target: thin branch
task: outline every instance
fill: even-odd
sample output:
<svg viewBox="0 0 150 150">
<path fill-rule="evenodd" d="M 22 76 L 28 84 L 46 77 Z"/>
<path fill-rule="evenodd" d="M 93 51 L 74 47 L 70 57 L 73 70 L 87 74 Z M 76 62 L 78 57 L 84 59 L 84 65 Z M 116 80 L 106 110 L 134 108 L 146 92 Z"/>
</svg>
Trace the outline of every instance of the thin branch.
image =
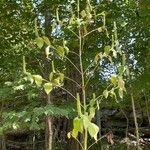
<svg viewBox="0 0 150 150">
<path fill-rule="evenodd" d="M 82 149 L 83 150 L 84 150 L 84 149 L 81 143 L 78 139 L 75 139 L 79 144 Z"/>
<path fill-rule="evenodd" d="M 85 85 L 85 87 L 86 87 L 92 76 L 90 76 L 87 81 Z M 99 64 L 97 64 L 93 70 L 94 73 Z"/>
<path fill-rule="evenodd" d="M 76 83 L 78 87 L 82 87 L 81 86 L 79 83 L 74 80 L 70 78 L 65 76 L 65 78 L 75 83 L 75 85 Z"/>
<path fill-rule="evenodd" d="M 73 33 L 78 39 L 79 37 L 74 31 L 69 28 L 66 28 Z"/>
<path fill-rule="evenodd" d="M 58 87 L 65 91 L 76 100 L 77 100 L 75 96 L 69 91 L 67 89 L 60 86 L 56 86 Z"/>
<path fill-rule="evenodd" d="M 92 61 L 85 70 L 84 73 L 85 74 L 90 67 L 92 65 L 94 61 Z"/>
<path fill-rule="evenodd" d="M 101 137 L 89 146 L 87 150 L 88 150 L 95 144 L 102 139 L 106 137 L 108 133 L 106 134 L 105 135 Z"/>
<path fill-rule="evenodd" d="M 74 66 L 77 71 L 81 74 L 81 72 L 73 62 L 66 56 L 64 57 Z"/>
<path fill-rule="evenodd" d="M 98 30 L 98 28 L 97 28 L 93 30 L 84 35 L 83 37 L 85 37 L 94 32 Z"/>
<path fill-rule="evenodd" d="M 77 52 L 69 51 L 69 53 L 72 53 L 78 56 L 79 58 L 79 54 L 75 53 Z"/>
</svg>

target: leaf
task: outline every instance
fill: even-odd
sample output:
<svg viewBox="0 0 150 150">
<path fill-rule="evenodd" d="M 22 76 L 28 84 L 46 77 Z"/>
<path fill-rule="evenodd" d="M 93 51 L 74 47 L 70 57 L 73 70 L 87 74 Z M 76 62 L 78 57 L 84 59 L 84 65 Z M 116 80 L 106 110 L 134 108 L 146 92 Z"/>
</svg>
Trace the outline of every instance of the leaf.
<svg viewBox="0 0 150 150">
<path fill-rule="evenodd" d="M 119 66 L 118 69 L 119 75 L 122 75 L 124 71 L 124 66 Z"/>
<path fill-rule="evenodd" d="M 46 58 L 48 58 L 50 53 L 49 51 L 50 47 L 51 46 L 47 46 L 45 50 Z"/>
<path fill-rule="evenodd" d="M 77 112 L 80 117 L 81 117 L 82 113 L 81 109 L 81 105 L 79 93 L 77 93 Z"/>
<path fill-rule="evenodd" d="M 93 117 L 94 119 L 95 113 L 95 108 L 94 107 L 90 107 L 90 108 L 89 120 L 91 120 Z"/>
<path fill-rule="evenodd" d="M 86 14 L 85 10 L 82 10 L 80 14 L 81 14 L 82 18 L 85 18 L 87 14 Z"/>
<path fill-rule="evenodd" d="M 52 91 L 53 87 L 52 83 L 45 83 L 43 86 L 46 93 L 48 94 Z"/>
<path fill-rule="evenodd" d="M 45 43 L 49 46 L 51 45 L 49 38 L 45 36 L 42 37 Z"/>
<path fill-rule="evenodd" d="M 49 80 L 52 81 L 54 74 L 52 71 L 49 75 Z"/>
<path fill-rule="evenodd" d="M 125 83 L 121 77 L 119 77 L 118 80 L 118 84 L 119 88 L 122 88 L 120 89 L 125 90 Z"/>
<path fill-rule="evenodd" d="M 99 127 L 95 124 L 90 122 L 89 126 L 88 127 L 88 131 L 91 137 L 95 139 L 96 141 L 97 139 L 97 135 L 99 131 Z"/>
<path fill-rule="evenodd" d="M 116 100 L 116 93 L 114 92 L 114 88 L 112 88 L 110 92 L 110 96 L 115 98 Z"/>
<path fill-rule="evenodd" d="M 114 86 L 116 86 L 116 85 L 118 81 L 117 76 L 113 74 L 112 76 L 111 74 L 111 81 Z"/>
<path fill-rule="evenodd" d="M 100 102 L 96 101 L 98 111 L 100 109 L 99 104 L 99 103 Z"/>
<path fill-rule="evenodd" d="M 64 80 L 64 74 L 63 73 L 59 73 L 59 78 L 61 82 Z"/>
<path fill-rule="evenodd" d="M 64 48 L 66 52 L 67 55 L 69 52 L 69 48 L 66 46 L 64 46 Z"/>
<path fill-rule="evenodd" d="M 39 75 L 33 75 L 33 77 L 37 86 L 40 86 L 42 83 L 42 77 Z"/>
<path fill-rule="evenodd" d="M 95 63 L 96 62 L 102 59 L 103 56 L 101 52 L 97 54 L 96 55 L 94 59 Z"/>
<path fill-rule="evenodd" d="M 109 93 L 107 89 L 103 91 L 103 94 L 106 99 L 107 99 L 108 95 L 108 93 Z"/>
<path fill-rule="evenodd" d="M 113 57 L 116 58 L 117 58 L 117 53 L 113 48 Z"/>
<path fill-rule="evenodd" d="M 75 119 L 74 117 L 73 124 L 73 128 L 72 135 L 76 140 L 77 135 L 78 137 L 78 132 L 82 133 L 83 131 L 83 124 L 81 118 L 79 119 L 77 116 Z"/>
<path fill-rule="evenodd" d="M 83 120 L 83 123 L 84 129 L 87 129 L 90 123 L 89 117 L 85 115 L 82 116 Z"/>
<path fill-rule="evenodd" d="M 118 93 L 120 98 L 122 99 L 123 97 L 123 90 L 120 88 L 119 87 Z"/>
<path fill-rule="evenodd" d="M 31 83 L 31 85 L 34 81 L 33 76 L 30 74 L 32 73 L 26 72 L 27 77 L 27 81 L 28 79 Z"/>
<path fill-rule="evenodd" d="M 58 46 L 57 48 L 57 52 L 59 56 L 64 57 L 65 52 L 63 47 L 62 46 Z"/>
<path fill-rule="evenodd" d="M 109 45 L 104 47 L 104 51 L 106 55 L 109 55 L 111 48 L 111 46 Z"/>
<path fill-rule="evenodd" d="M 68 139 L 72 138 L 71 137 L 71 132 L 68 132 L 67 135 Z"/>
<path fill-rule="evenodd" d="M 41 37 L 37 37 L 35 40 L 38 47 L 41 48 L 43 47 L 44 43 L 43 39 Z"/>
<path fill-rule="evenodd" d="M 103 30 L 102 26 L 101 28 L 100 26 L 97 30 L 99 31 L 97 32 L 102 32 Z"/>
<path fill-rule="evenodd" d="M 56 86 L 60 85 L 60 81 L 59 77 L 53 80 L 53 84 Z"/>
</svg>

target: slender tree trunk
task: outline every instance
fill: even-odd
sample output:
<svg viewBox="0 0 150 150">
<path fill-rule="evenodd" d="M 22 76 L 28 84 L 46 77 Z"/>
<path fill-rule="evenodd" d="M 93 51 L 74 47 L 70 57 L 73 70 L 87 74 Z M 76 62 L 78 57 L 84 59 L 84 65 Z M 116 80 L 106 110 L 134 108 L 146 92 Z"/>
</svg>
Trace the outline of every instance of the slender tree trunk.
<svg viewBox="0 0 150 150">
<path fill-rule="evenodd" d="M 53 140 L 53 127 L 52 129 L 53 124 L 53 120 L 51 116 L 47 116 L 46 119 L 46 123 L 45 138 L 45 150 L 52 150 Z M 50 10 L 51 6 L 50 5 L 50 1 L 46 0 L 44 0 L 45 16 L 45 35 L 49 38 L 50 38 L 51 32 L 51 19 L 52 19 L 50 14 Z M 47 77 L 50 71 L 49 64 L 49 62 L 45 62 L 45 76 Z M 53 103 L 50 95 L 51 94 L 47 95 L 47 104 L 49 105 Z"/>
<path fill-rule="evenodd" d="M 4 136 L 0 137 L 0 150 L 6 150 L 6 144 Z"/>
<path fill-rule="evenodd" d="M 148 119 L 149 125 L 150 127 L 150 116 L 149 105 L 148 100 L 145 93 L 144 94 L 145 99 L 146 111 Z"/>
<path fill-rule="evenodd" d="M 52 147 L 53 143 L 52 145 L 53 141 L 53 136 L 52 121 L 52 117 L 48 116 L 46 118 L 46 124 L 45 139 L 45 146 L 46 148 L 44 149 L 48 150 L 52 150 Z M 48 104 L 49 104 L 53 103 L 51 101 L 50 94 L 48 94 L 47 98 Z"/>
<path fill-rule="evenodd" d="M 139 131 L 137 119 L 135 107 L 135 103 L 132 91 L 131 93 L 131 97 L 132 105 L 133 114 L 135 127 L 136 135 L 137 145 L 138 150 L 139 148 Z"/>
</svg>

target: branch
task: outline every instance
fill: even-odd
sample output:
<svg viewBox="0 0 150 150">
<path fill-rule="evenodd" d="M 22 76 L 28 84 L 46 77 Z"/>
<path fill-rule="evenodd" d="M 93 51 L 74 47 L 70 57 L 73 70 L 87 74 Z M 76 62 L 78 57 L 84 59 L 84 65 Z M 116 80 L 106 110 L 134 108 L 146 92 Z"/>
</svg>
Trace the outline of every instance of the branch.
<svg viewBox="0 0 150 150">
<path fill-rule="evenodd" d="M 98 30 L 98 28 L 97 28 L 93 30 L 84 35 L 83 37 L 85 37 L 94 32 Z"/>
<path fill-rule="evenodd" d="M 74 31 L 69 28 L 66 28 L 73 33 L 78 39 L 79 37 Z"/>
<path fill-rule="evenodd" d="M 86 87 L 92 76 L 90 76 L 87 81 L 85 85 L 85 87 Z M 95 71 L 99 64 L 97 64 L 93 70 L 95 73 Z"/>
<path fill-rule="evenodd" d="M 81 72 L 73 62 L 66 56 L 65 57 L 74 67 L 81 75 Z"/>
<path fill-rule="evenodd" d="M 74 80 L 70 78 L 65 76 L 65 78 L 77 84 L 78 87 L 81 87 L 81 85 L 77 82 Z"/>
<path fill-rule="evenodd" d="M 108 133 L 106 134 L 105 135 L 101 137 L 89 146 L 87 150 L 88 150 L 95 144 L 102 139 L 106 137 Z"/>
</svg>

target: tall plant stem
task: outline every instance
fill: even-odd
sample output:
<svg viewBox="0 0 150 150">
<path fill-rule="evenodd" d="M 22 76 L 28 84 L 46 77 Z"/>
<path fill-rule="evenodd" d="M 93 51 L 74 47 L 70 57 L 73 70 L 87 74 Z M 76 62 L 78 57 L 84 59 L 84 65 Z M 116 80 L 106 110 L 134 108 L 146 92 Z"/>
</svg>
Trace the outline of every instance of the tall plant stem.
<svg viewBox="0 0 150 150">
<path fill-rule="evenodd" d="M 81 38 L 83 38 L 81 32 L 81 27 L 79 24 L 79 60 L 80 64 L 81 78 L 82 96 L 84 111 L 84 115 L 86 115 L 86 106 L 87 108 L 86 103 L 86 97 L 85 88 L 84 73 L 82 59 L 83 46 L 82 43 L 83 45 L 82 41 L 85 41 Z M 84 138 L 83 149 L 86 150 L 87 150 L 87 144 L 88 136 L 88 132 L 86 128 L 84 131 Z M 80 0 L 77 0 L 77 6 L 78 18 L 80 21 Z"/>
</svg>

